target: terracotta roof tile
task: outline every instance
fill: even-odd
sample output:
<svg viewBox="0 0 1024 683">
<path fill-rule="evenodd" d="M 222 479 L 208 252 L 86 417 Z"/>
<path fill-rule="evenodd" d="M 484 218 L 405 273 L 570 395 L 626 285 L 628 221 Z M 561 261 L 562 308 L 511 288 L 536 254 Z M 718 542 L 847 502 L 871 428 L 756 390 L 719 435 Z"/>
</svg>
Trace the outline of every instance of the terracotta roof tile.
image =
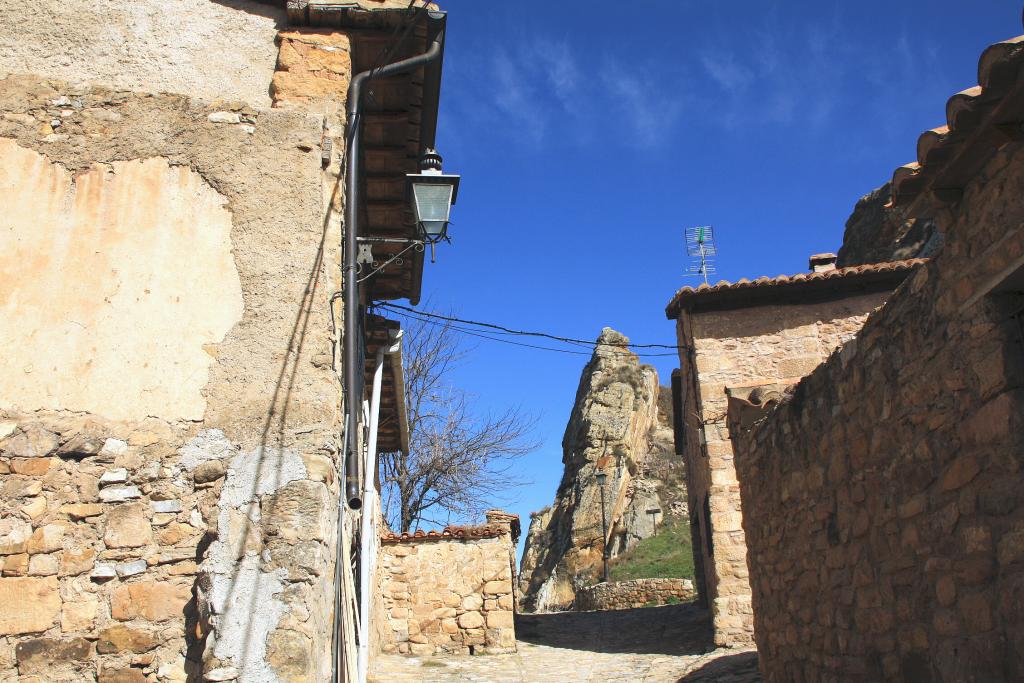
<svg viewBox="0 0 1024 683">
<path fill-rule="evenodd" d="M 895 287 L 914 267 L 924 263 L 926 259 L 905 260 L 840 268 L 827 271 L 802 273 L 790 276 L 780 275 L 774 278 L 763 276 L 751 281 L 742 278 L 734 283 L 722 280 L 714 285 L 702 284 L 697 287 L 684 287 L 677 292 L 666 308 L 666 316 L 670 319 L 677 318 L 681 310 L 689 308 L 695 303 L 714 305 L 729 302 L 733 307 L 742 306 L 745 300 L 743 295 L 765 290 L 779 293 L 775 300 L 781 300 L 784 293 L 801 292 L 811 288 L 852 289 L 869 282 Z"/>
<path fill-rule="evenodd" d="M 978 84 L 953 95 L 946 103 L 946 125 L 923 132 L 917 142 L 917 161 L 900 167 L 893 173 L 891 205 L 905 205 L 923 194 L 930 193 L 943 200 L 955 199 L 989 154 L 1021 134 L 1020 121 L 1024 114 L 1024 99 L 1021 92 L 1024 81 L 1024 36 L 1019 36 L 990 46 L 981 54 L 978 65 Z"/>
<path fill-rule="evenodd" d="M 381 534 L 381 543 L 388 544 L 427 541 L 448 540 L 472 540 L 498 537 L 509 534 L 510 530 L 507 526 L 496 525 L 464 526 L 450 525 L 439 531 L 433 531 L 425 532 L 421 530 L 411 533 L 405 533 L 397 534 L 393 532 Z"/>
</svg>

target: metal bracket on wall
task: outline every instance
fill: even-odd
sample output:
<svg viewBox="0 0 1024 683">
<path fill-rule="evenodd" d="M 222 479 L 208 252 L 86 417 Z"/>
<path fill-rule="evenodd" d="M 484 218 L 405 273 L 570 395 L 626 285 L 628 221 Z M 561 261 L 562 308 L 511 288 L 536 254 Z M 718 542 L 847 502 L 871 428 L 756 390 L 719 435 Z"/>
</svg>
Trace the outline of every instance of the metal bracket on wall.
<svg viewBox="0 0 1024 683">
<path fill-rule="evenodd" d="M 374 269 L 368 273 L 358 278 L 358 282 L 364 281 L 393 263 L 400 265 L 404 262 L 402 256 L 409 251 L 413 250 L 418 253 L 422 253 L 425 248 L 425 242 L 421 240 L 386 238 L 357 237 L 358 251 L 356 258 L 357 272 L 362 273 L 365 265 Z M 390 244 L 405 244 L 406 247 L 382 263 L 375 260 L 373 254 L 373 244 Z"/>
</svg>

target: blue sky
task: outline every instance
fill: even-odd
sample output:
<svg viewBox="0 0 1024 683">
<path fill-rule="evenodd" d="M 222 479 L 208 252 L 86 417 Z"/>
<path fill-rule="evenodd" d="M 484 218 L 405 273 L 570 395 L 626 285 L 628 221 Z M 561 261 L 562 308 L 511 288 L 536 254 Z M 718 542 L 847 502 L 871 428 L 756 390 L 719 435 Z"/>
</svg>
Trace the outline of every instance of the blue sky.
<svg viewBox="0 0 1024 683">
<path fill-rule="evenodd" d="M 977 59 L 986 45 L 1021 33 L 1021 8 L 1018 0 L 860 2 L 696 2 L 681 0 L 519 2 L 445 1 L 449 16 L 438 146 L 447 171 L 464 176 L 451 230 L 453 245 L 440 248 L 437 263 L 426 267 L 423 299 L 463 317 L 591 339 L 607 324 L 641 343 L 674 343 L 674 330 L 662 310 L 677 288 L 697 281 L 685 278 L 684 227 L 714 224 L 719 242 L 718 280 L 803 272 L 810 254 L 839 249 L 845 220 L 859 197 L 886 181 L 898 165 L 914 160 L 917 135 L 943 122 L 946 98 L 976 83 Z M 531 484 L 511 493 L 507 508 L 523 516 L 551 502 L 562 470 L 560 442 L 586 357 L 536 351 L 480 341 L 453 379 L 476 396 L 481 411 L 517 404 L 539 416 L 537 436 L 544 444 L 520 464 Z M 649 358 L 666 384 L 675 358 Z"/>
</svg>

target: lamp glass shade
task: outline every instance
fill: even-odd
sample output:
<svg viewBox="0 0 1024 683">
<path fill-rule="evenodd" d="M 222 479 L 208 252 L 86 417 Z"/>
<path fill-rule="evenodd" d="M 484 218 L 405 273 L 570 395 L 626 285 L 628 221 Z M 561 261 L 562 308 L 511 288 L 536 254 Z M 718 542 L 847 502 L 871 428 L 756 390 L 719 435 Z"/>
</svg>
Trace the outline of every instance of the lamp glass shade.
<svg viewBox="0 0 1024 683">
<path fill-rule="evenodd" d="M 435 170 L 427 170 L 421 173 L 407 175 L 408 189 L 421 239 L 433 243 L 446 238 L 451 206 L 455 204 L 457 198 L 460 176 L 452 174 L 443 174 Z"/>
<path fill-rule="evenodd" d="M 417 221 L 429 241 L 434 241 L 444 238 L 449 220 L 454 185 L 448 184 L 422 183 L 414 182 L 412 187 Z"/>
<path fill-rule="evenodd" d="M 596 479 L 599 486 L 604 486 L 607 476 L 604 471 L 598 471 L 596 474 Z"/>
</svg>

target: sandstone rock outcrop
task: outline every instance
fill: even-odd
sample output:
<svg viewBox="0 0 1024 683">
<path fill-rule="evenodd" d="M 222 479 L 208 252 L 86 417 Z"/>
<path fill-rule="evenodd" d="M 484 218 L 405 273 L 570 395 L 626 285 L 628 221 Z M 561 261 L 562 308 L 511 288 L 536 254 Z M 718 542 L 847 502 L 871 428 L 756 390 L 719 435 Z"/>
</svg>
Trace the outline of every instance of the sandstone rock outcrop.
<svg viewBox="0 0 1024 683">
<path fill-rule="evenodd" d="M 577 589 L 599 580 L 603 553 L 601 491 L 595 476 L 600 468 L 607 474 L 604 494 L 608 528 L 607 544 L 613 557 L 654 533 L 654 517 L 646 511 L 660 508 L 663 516 L 685 508 L 677 502 L 686 500 L 681 460 L 673 455 L 669 390 L 660 388 L 655 368 L 640 364 L 639 358 L 628 349 L 629 338 L 607 327 L 597 340 L 594 355 L 583 371 L 571 416 L 563 440 L 563 476 L 552 506 L 533 514 L 520 567 L 520 608 L 524 611 L 549 611 L 571 607 Z"/>
</svg>

